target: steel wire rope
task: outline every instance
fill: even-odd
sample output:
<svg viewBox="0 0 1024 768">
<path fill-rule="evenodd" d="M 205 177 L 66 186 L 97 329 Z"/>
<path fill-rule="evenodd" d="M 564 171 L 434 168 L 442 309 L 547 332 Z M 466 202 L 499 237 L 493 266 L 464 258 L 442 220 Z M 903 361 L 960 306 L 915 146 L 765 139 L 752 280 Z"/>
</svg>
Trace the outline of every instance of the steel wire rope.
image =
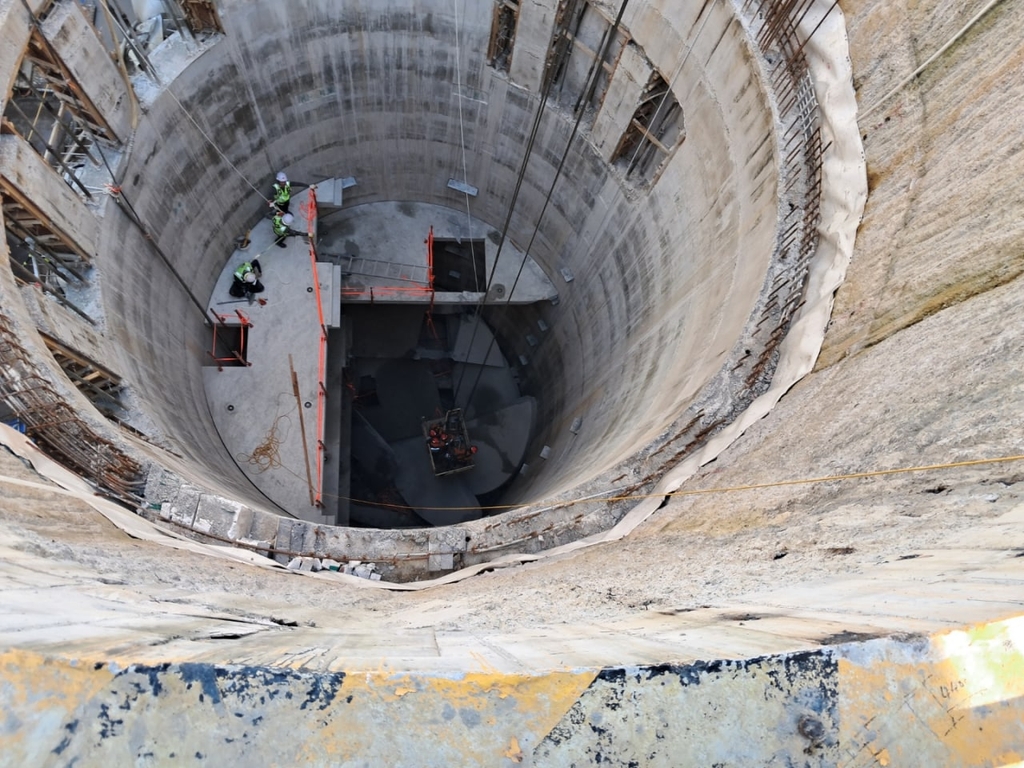
<svg viewBox="0 0 1024 768">
<path fill-rule="evenodd" d="M 959 40 L 986 14 L 1002 0 L 991 0 L 980 10 L 945 44 L 941 47 L 909 75 L 869 107 L 860 112 L 859 120 L 862 121 L 884 104 L 890 98 L 901 90 L 929 67 L 936 60 Z"/>
<path fill-rule="evenodd" d="M 189 111 L 173 92 L 171 82 L 163 87 L 163 92 L 170 96 L 203 137 L 217 153 L 239 177 L 255 191 L 268 204 L 273 202 L 261 192 L 237 167 L 225 154 L 194 118 Z M 150 64 L 152 75 L 157 84 L 162 84 L 154 67 Z M 126 39 L 130 39 L 126 32 L 122 31 Z M 103 0 L 104 6 L 107 0 Z M 132 47 L 135 47 L 132 40 Z"/>
<path fill-rule="evenodd" d="M 241 179 L 260 196 L 266 203 L 271 204 L 272 200 L 261 192 L 237 167 L 221 150 L 213 140 L 203 129 L 173 92 L 169 83 L 164 90 L 175 102 L 189 120 L 217 153 Z"/>
<path fill-rule="evenodd" d="M 237 167 L 222 151 L 209 135 L 203 129 L 173 92 L 170 83 L 164 86 L 163 91 L 171 97 L 190 121 L 204 138 L 217 153 L 241 179 L 252 188 L 268 204 L 272 202 L 270 198 L 266 197 Z M 158 86 L 162 84 L 155 70 L 142 53 L 138 51 L 133 41 L 124 29 L 120 29 L 120 24 L 117 25 L 131 47 L 138 52 L 141 58 L 146 61 L 153 77 Z M 108 18 L 112 15 L 107 5 L 107 0 L 101 0 Z M 26 0 L 21 0 L 24 4 Z"/>
<path fill-rule="evenodd" d="M 505 300 L 505 307 L 509 306 L 528 259 L 554 191 L 578 132 L 585 113 L 585 101 L 589 99 L 599 76 L 600 66 L 619 28 L 629 0 L 622 0 L 619 10 L 614 22 L 606 31 L 597 55 L 592 62 L 577 105 L 584 104 L 576 110 L 576 119 L 547 192 L 544 203 L 537 217 L 533 231 L 525 249 L 518 271 Z M 470 402 L 482 377 L 484 366 L 481 365 L 466 401 Z M 491 340 L 483 357 L 486 361 L 497 339 L 492 335 Z"/>
<path fill-rule="evenodd" d="M 467 353 L 472 349 L 479 327 L 483 308 L 497 269 L 507 237 L 511 220 L 525 176 L 525 174 L 544 112 L 554 81 L 554 74 L 568 55 L 570 43 L 560 28 L 554 33 L 560 37 L 556 44 L 556 52 L 545 68 L 541 92 L 541 96 L 524 152 L 523 158 L 512 195 L 502 227 L 495 259 L 485 284 L 485 291 L 478 303 L 468 346 Z M 463 366 L 454 390 L 457 398 L 469 363 Z M 580 0 L 569 0 L 573 12 Z"/>
<path fill-rule="evenodd" d="M 468 170 L 463 109 L 463 100 L 461 78 L 460 20 L 458 6 L 458 0 L 453 0 L 453 8 L 455 16 L 455 47 L 456 93 L 458 101 L 458 107 L 463 178 L 463 183 L 468 185 Z M 463 191 L 466 205 L 467 223 L 467 238 L 469 242 L 472 267 L 475 287 L 479 287 L 479 278 L 476 265 L 474 241 L 472 235 L 472 218 L 470 206 L 470 196 L 467 188 Z"/>
<path fill-rule="evenodd" d="M 374 501 L 324 492 L 323 496 L 371 506 L 404 511 L 428 510 L 433 511 L 472 511 L 476 510 L 495 511 L 518 509 L 534 514 L 584 503 L 600 503 L 634 501 L 649 499 L 671 499 L 697 496 L 846 481 L 931 471 L 935 471 L 1024 461 L 1024 454 L 1013 455 L 876 470 L 754 483 L 730 486 L 717 486 L 706 488 L 646 493 L 621 493 L 629 487 L 624 486 L 564 500 L 545 500 L 524 504 L 504 504 L 480 506 L 419 506 L 415 507 Z M 304 478 L 282 464 L 282 468 L 304 482 Z"/>
</svg>

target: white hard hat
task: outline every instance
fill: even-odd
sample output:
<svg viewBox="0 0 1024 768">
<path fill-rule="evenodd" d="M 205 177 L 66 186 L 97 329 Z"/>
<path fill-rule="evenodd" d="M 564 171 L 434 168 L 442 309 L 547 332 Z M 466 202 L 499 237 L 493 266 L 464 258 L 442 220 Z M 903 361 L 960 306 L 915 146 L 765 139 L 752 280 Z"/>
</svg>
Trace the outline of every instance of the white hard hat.
<svg viewBox="0 0 1024 768">
<path fill-rule="evenodd" d="M 285 213 L 282 218 L 282 222 L 286 225 L 291 225 L 295 218 L 289 213 Z"/>
<path fill-rule="evenodd" d="M 254 273 L 250 271 L 245 274 L 243 278 L 245 282 L 250 284 L 255 283 L 257 279 Z"/>
<path fill-rule="evenodd" d="M 276 176 L 276 181 L 284 183 L 288 181 L 287 175 L 283 172 L 278 172 Z"/>
</svg>

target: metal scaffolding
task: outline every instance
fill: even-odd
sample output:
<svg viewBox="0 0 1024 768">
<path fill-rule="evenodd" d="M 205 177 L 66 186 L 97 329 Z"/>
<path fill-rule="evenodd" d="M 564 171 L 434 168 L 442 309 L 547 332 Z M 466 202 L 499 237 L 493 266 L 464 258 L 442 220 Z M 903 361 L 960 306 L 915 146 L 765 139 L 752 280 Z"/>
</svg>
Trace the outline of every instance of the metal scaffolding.
<svg viewBox="0 0 1024 768">
<path fill-rule="evenodd" d="M 40 373 L 30 354 L 21 344 L 9 319 L 0 312 L 0 398 L 11 412 L 25 425 L 28 436 L 35 440 L 43 451 L 96 485 L 100 492 L 134 506 L 143 495 L 145 479 L 141 466 L 97 432 L 78 416 L 73 405 L 67 402 Z"/>
<path fill-rule="evenodd" d="M 111 128 L 37 27 L 32 31 L 0 123 L 0 132 L 16 134 L 24 139 L 44 160 L 58 171 L 69 185 L 90 200 L 95 190 L 90 190 L 81 177 L 89 166 L 99 168 L 103 163 L 102 147 L 96 147 L 98 142 L 108 142 L 112 149 L 119 143 Z"/>
</svg>

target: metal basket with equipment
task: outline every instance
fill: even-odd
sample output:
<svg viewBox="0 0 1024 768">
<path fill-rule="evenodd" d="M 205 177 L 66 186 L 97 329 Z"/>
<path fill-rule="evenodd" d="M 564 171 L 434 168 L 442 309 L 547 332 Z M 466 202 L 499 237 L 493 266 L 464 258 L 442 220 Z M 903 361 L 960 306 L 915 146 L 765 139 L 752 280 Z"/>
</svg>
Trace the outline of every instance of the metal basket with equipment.
<svg viewBox="0 0 1024 768">
<path fill-rule="evenodd" d="M 466 471 L 474 467 L 474 457 L 478 448 L 470 443 L 468 433 L 461 408 L 449 410 L 443 418 L 422 421 L 422 428 L 432 467 L 435 476 L 444 476 Z"/>
</svg>

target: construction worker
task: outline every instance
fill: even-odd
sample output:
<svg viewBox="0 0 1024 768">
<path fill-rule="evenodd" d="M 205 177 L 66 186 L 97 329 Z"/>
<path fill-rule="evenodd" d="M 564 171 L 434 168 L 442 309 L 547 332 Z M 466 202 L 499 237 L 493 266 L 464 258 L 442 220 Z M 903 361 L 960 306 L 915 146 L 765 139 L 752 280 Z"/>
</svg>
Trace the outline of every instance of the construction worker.
<svg viewBox="0 0 1024 768">
<path fill-rule="evenodd" d="M 259 279 L 262 275 L 261 267 L 258 258 L 250 262 L 245 262 L 234 270 L 232 284 L 229 290 L 230 295 L 237 298 L 248 298 L 251 304 L 254 294 L 263 292 L 265 288 Z"/>
<path fill-rule="evenodd" d="M 292 229 L 290 225 L 294 222 L 294 217 L 289 213 L 283 213 L 279 211 L 273 216 L 273 231 L 276 238 L 276 245 L 283 248 L 286 247 L 286 238 L 293 236 L 305 236 L 305 233 Z"/>
<path fill-rule="evenodd" d="M 273 198 L 272 205 L 281 213 L 288 213 L 290 205 L 291 189 L 289 180 L 284 172 L 278 172 L 276 176 L 276 180 L 273 186 Z"/>
</svg>

